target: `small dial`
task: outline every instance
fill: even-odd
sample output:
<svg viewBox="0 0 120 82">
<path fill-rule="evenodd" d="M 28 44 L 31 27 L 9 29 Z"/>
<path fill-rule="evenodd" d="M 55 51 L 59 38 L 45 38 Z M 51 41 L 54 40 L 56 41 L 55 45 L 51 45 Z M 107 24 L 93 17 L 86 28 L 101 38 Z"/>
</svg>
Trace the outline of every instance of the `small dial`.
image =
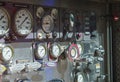
<svg viewBox="0 0 120 82">
<path fill-rule="evenodd" d="M 44 57 L 46 54 L 46 49 L 44 45 L 39 44 L 37 50 L 37 56 L 39 59 Z"/>
<path fill-rule="evenodd" d="M 52 17 L 49 15 L 47 15 L 43 17 L 42 22 L 42 27 L 44 31 L 44 32 L 49 33 L 53 30 L 54 26 L 54 22 Z"/>
<path fill-rule="evenodd" d="M 54 19 L 56 19 L 58 15 L 58 10 L 54 8 L 55 9 L 52 9 L 51 13 L 51 17 Z"/>
<path fill-rule="evenodd" d="M 44 14 L 44 9 L 42 7 L 38 7 L 36 12 L 36 16 L 39 18 L 41 18 Z"/>
<path fill-rule="evenodd" d="M 10 22 L 10 17 L 6 9 L 5 9 L 1 7 L 0 8 L 0 36 L 2 36 L 6 34 L 9 30 Z"/>
<path fill-rule="evenodd" d="M 13 49 L 9 46 L 5 46 L 2 50 L 2 59 L 5 61 L 9 61 L 13 56 Z"/>
<path fill-rule="evenodd" d="M 75 57 L 76 59 L 77 53 L 77 49 L 73 47 L 71 50 L 71 54 L 70 52 L 71 56 L 71 57 Z"/>
<path fill-rule="evenodd" d="M 60 56 L 61 52 L 61 48 L 59 44 L 53 44 L 51 50 L 52 48 L 51 53 L 51 55 L 56 58 Z"/>
<path fill-rule="evenodd" d="M 15 16 L 15 31 L 16 31 L 18 35 L 23 36 L 25 36 L 29 34 L 32 30 L 33 22 L 33 18 L 30 12 L 26 9 L 22 9 L 18 11 Z"/>
<path fill-rule="evenodd" d="M 71 46 L 69 47 L 68 54 L 68 58 L 71 60 L 69 61 L 73 61 L 76 60 L 79 56 L 79 50 L 77 45 L 75 44 L 71 44 Z"/>
<path fill-rule="evenodd" d="M 79 51 L 80 56 L 83 52 L 83 48 L 82 44 L 78 43 L 77 45 L 79 50 Z"/>
</svg>

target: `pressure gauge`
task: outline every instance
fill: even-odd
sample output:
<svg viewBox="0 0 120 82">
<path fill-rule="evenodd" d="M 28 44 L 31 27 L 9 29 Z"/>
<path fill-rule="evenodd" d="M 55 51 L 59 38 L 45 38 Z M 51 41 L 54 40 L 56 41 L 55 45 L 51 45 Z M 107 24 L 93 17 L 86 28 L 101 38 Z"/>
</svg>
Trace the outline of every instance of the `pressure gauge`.
<svg viewBox="0 0 120 82">
<path fill-rule="evenodd" d="M 29 34 L 32 30 L 33 22 L 33 18 L 30 12 L 26 9 L 22 9 L 18 11 L 15 16 L 15 29 L 16 33 L 20 36 L 25 36 Z"/>
<path fill-rule="evenodd" d="M 37 48 L 37 52 L 36 56 L 40 59 L 44 57 L 46 54 L 46 49 L 44 45 L 40 44 L 39 44 Z"/>
<path fill-rule="evenodd" d="M 69 57 L 70 61 L 76 60 L 79 56 L 79 50 L 77 45 L 75 44 L 71 44 L 69 48 L 68 55 L 68 59 Z"/>
<path fill-rule="evenodd" d="M 39 18 L 41 18 L 44 14 L 44 9 L 42 7 L 38 7 L 36 12 L 36 16 Z"/>
<path fill-rule="evenodd" d="M 71 57 L 75 57 L 76 59 L 77 53 L 77 49 L 73 47 L 70 52 L 71 56 Z"/>
<path fill-rule="evenodd" d="M 49 15 L 47 15 L 43 17 L 42 22 L 42 27 L 44 31 L 44 32 L 49 33 L 53 30 L 54 26 L 54 22 L 52 17 Z"/>
<path fill-rule="evenodd" d="M 52 9 L 51 13 L 51 17 L 54 19 L 56 19 L 58 15 L 58 10 L 54 8 L 55 9 Z"/>
<path fill-rule="evenodd" d="M 81 43 L 77 43 L 77 44 L 79 51 L 80 56 L 83 52 L 83 45 Z"/>
<path fill-rule="evenodd" d="M 13 48 L 9 46 L 5 46 L 2 50 L 2 60 L 7 61 L 9 61 L 13 56 Z"/>
<path fill-rule="evenodd" d="M 55 43 L 54 43 L 51 48 L 51 55 L 56 58 L 58 58 L 61 54 L 61 48 L 59 44 Z"/>
<path fill-rule="evenodd" d="M 10 17 L 7 11 L 7 10 L 2 7 L 0 7 L 0 36 L 2 36 L 6 34 L 9 30 L 10 24 Z"/>
</svg>

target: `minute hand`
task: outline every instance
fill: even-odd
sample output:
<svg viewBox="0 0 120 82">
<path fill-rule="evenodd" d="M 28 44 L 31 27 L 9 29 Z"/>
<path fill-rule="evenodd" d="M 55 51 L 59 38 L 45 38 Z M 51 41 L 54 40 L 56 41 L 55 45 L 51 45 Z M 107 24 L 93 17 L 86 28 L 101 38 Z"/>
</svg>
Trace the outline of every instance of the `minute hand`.
<svg viewBox="0 0 120 82">
<path fill-rule="evenodd" d="M 20 27 L 28 18 L 29 17 L 26 17 L 19 26 Z"/>
</svg>

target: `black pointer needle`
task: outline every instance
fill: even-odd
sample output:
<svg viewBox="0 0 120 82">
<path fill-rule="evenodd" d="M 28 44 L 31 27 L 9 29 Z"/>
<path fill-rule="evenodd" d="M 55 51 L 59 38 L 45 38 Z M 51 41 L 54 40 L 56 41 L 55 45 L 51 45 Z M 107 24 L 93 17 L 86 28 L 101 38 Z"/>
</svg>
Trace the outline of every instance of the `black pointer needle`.
<svg viewBox="0 0 120 82">
<path fill-rule="evenodd" d="M 20 27 L 28 18 L 29 17 L 26 17 L 19 26 Z"/>
<path fill-rule="evenodd" d="M 1 16 L 0 20 L 2 20 L 4 17 L 5 16 Z"/>
</svg>

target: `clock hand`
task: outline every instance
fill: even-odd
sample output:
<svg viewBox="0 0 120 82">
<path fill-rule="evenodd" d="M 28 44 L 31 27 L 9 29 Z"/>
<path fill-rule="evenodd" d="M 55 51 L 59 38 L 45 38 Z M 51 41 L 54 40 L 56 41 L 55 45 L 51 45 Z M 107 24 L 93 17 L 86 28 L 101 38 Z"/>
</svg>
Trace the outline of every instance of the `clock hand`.
<svg viewBox="0 0 120 82">
<path fill-rule="evenodd" d="M 21 26 L 28 18 L 29 17 L 27 17 L 26 17 L 19 26 L 20 28 Z"/>
<path fill-rule="evenodd" d="M 5 16 L 1 16 L 0 20 L 2 20 L 4 17 Z"/>
</svg>

